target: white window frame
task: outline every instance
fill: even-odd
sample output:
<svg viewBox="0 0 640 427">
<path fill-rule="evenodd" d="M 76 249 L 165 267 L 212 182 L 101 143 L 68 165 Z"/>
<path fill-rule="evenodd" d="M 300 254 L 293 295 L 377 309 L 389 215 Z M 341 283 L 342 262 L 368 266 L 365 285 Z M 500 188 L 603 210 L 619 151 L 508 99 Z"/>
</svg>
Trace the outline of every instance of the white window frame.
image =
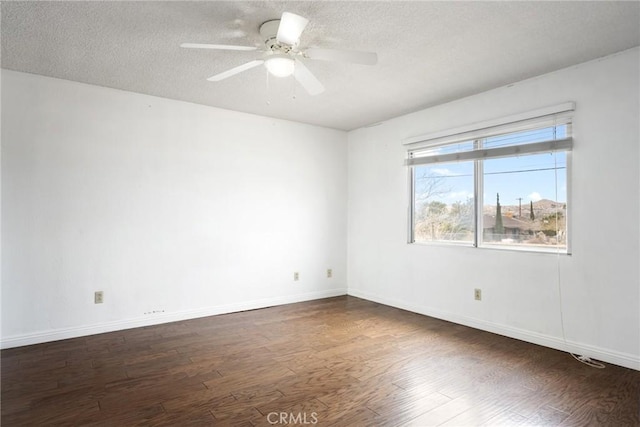
<svg viewBox="0 0 640 427">
<path fill-rule="evenodd" d="M 516 251 L 571 254 L 571 178 L 572 122 L 576 103 L 568 102 L 561 104 L 503 118 L 407 139 L 402 142 L 409 147 L 405 164 L 408 168 L 409 192 L 409 200 L 408 243 L 417 243 L 414 238 L 415 228 L 415 166 L 466 161 L 474 161 L 474 239 L 472 243 L 464 242 L 419 242 L 419 244 L 448 245 Z M 484 244 L 482 233 L 483 227 L 481 192 L 483 188 L 483 171 L 484 159 L 496 158 L 559 151 L 566 152 L 567 209 L 565 213 L 566 217 L 566 248 L 555 246 L 546 247 L 491 244 Z M 414 156 L 426 150 L 454 144 L 458 142 L 472 141 L 476 142 L 485 138 L 527 130 L 539 129 L 567 124 L 567 138 L 510 146 L 475 150 L 420 157 Z"/>
</svg>

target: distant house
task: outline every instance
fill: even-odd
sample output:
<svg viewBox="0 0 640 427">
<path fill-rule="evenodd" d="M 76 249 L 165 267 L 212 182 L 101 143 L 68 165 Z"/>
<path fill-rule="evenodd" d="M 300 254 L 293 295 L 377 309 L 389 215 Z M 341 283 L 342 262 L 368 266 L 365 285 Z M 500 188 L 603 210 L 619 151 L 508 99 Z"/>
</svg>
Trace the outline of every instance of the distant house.
<svg viewBox="0 0 640 427">
<path fill-rule="evenodd" d="M 495 233 L 495 227 L 496 219 L 495 215 L 485 214 L 483 216 L 483 236 L 486 241 L 494 240 L 513 239 L 514 241 L 518 241 L 530 238 L 534 233 L 534 227 L 532 223 L 515 218 L 506 216 L 502 216 L 504 232 L 499 235 Z"/>
</svg>

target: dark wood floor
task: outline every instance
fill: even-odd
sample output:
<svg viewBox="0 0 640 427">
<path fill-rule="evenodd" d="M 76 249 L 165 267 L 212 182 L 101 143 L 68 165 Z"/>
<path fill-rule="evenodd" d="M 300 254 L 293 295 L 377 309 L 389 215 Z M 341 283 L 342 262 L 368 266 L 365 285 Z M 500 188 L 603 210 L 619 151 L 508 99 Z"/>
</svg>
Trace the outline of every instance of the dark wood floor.
<svg viewBox="0 0 640 427">
<path fill-rule="evenodd" d="M 331 425 L 350 426 L 451 425 L 455 426 L 508 425 L 639 426 L 640 372 L 611 365 L 602 370 L 591 368 L 560 352 L 351 297 L 340 297 L 67 340 L 1 351 L 1 420 L 3 426 L 75 425 L 239 425 Z"/>
</svg>

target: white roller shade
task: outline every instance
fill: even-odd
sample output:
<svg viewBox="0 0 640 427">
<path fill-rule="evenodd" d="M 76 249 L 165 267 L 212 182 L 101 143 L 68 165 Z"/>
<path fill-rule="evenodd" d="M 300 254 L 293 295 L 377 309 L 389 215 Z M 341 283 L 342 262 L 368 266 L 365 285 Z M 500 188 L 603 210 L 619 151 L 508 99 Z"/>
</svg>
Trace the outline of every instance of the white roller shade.
<svg viewBox="0 0 640 427">
<path fill-rule="evenodd" d="M 460 161 L 485 159 L 514 156 L 556 151 L 569 151 L 572 147 L 572 138 L 566 138 L 562 139 L 546 141 L 527 144 L 509 146 L 485 149 L 481 149 L 456 153 L 437 154 L 425 156 L 412 156 L 404 163 L 409 166 Z"/>
<path fill-rule="evenodd" d="M 574 101 L 496 119 L 472 124 L 464 126 L 405 139 L 401 142 L 412 150 L 416 150 L 420 148 L 432 147 L 466 141 L 490 137 L 503 134 L 570 123 L 575 107 Z"/>
</svg>

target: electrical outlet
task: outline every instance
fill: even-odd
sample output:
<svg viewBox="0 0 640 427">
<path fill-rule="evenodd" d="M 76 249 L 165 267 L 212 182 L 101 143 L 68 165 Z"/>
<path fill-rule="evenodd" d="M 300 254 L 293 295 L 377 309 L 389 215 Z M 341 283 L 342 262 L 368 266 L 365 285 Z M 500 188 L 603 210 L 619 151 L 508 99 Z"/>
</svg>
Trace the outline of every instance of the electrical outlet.
<svg viewBox="0 0 640 427">
<path fill-rule="evenodd" d="M 300 280 L 299 279 L 299 272 L 294 272 L 293 276 L 293 280 L 296 281 Z"/>
<path fill-rule="evenodd" d="M 330 268 L 328 270 L 327 268 L 326 276 L 327 274 L 327 278 L 332 278 L 332 269 Z"/>
<path fill-rule="evenodd" d="M 102 304 L 104 300 L 104 295 L 103 291 L 96 291 L 94 294 L 94 303 L 97 304 Z"/>
<path fill-rule="evenodd" d="M 477 288 L 475 289 L 474 290 L 474 296 L 475 300 L 480 301 L 482 300 L 482 293 L 481 289 Z"/>
</svg>

